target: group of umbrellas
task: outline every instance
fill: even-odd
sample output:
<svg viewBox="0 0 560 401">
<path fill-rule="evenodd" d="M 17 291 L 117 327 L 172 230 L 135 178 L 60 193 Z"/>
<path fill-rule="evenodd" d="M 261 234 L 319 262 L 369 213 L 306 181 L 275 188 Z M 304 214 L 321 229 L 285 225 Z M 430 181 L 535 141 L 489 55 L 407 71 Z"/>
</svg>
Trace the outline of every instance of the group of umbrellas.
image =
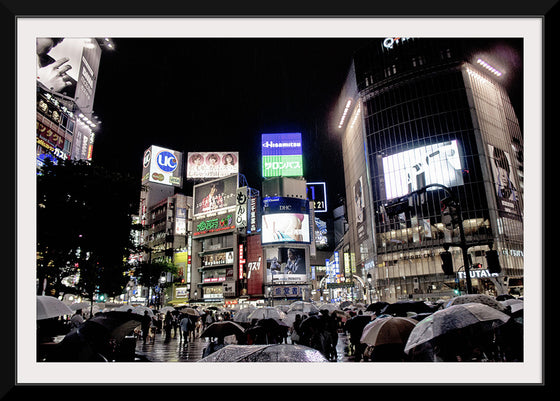
<svg viewBox="0 0 560 401">
<path fill-rule="evenodd" d="M 364 324 L 358 341 L 367 347 L 366 357 L 373 361 L 473 361 L 496 360 L 519 361 L 522 357 L 522 300 L 514 299 L 499 301 L 493 297 L 482 294 L 456 296 L 433 311 L 423 311 L 420 304 L 403 302 L 382 306 L 382 313 L 373 320 Z M 425 308 L 434 308 L 426 303 Z"/>
<path fill-rule="evenodd" d="M 431 304 L 420 301 L 403 301 L 392 303 L 375 303 L 363 308 L 364 312 L 347 319 L 345 327 L 352 339 L 368 347 L 370 360 L 387 361 L 439 361 L 462 360 L 497 360 L 486 347 L 490 341 L 495 343 L 496 338 L 508 340 L 502 345 L 502 349 L 518 347 L 512 354 L 518 359 L 500 357 L 504 360 L 522 360 L 522 345 L 523 301 L 512 297 L 500 298 L 480 294 L 457 296 L 446 302 Z M 350 306 L 324 304 L 318 306 L 312 303 L 299 301 L 285 308 L 285 312 L 276 307 L 247 307 L 239 309 L 234 313 L 233 320 L 218 321 L 207 326 L 200 336 L 221 339 L 230 336 L 246 339 L 248 335 L 254 339 L 260 338 L 260 342 L 247 345 L 244 341 L 228 345 L 204 358 L 201 362 L 220 361 L 287 361 L 291 362 L 308 361 L 328 361 L 319 351 L 303 345 L 289 344 L 279 344 L 278 339 L 286 335 L 291 325 L 291 318 L 297 314 L 316 316 L 320 310 L 326 309 L 332 314 Z M 66 335 L 51 360 L 64 361 L 79 355 L 82 361 L 107 360 L 107 344 L 119 342 L 139 325 L 145 310 L 152 316 L 154 312 L 149 308 L 124 305 L 114 310 L 99 313 L 82 324 L 79 331 L 73 331 Z M 74 314 L 77 304 L 69 306 L 54 297 L 37 295 L 37 321 Z M 201 316 L 204 312 L 194 307 L 170 308 L 174 311 L 194 316 Z M 474 356 L 474 350 L 478 351 L 481 356 Z"/>
</svg>

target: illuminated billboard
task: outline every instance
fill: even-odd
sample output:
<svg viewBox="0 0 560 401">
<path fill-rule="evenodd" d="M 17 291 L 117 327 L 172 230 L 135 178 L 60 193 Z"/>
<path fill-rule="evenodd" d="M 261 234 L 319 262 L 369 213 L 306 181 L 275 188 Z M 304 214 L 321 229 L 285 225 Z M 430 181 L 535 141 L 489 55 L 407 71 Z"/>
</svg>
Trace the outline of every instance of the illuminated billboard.
<svg viewBox="0 0 560 401">
<path fill-rule="evenodd" d="M 440 184 L 449 187 L 463 185 L 461 160 L 456 139 L 454 140 L 419 147 L 382 158 L 386 195 L 386 199 L 390 199 L 408 194 L 431 184 Z"/>
<path fill-rule="evenodd" d="M 87 114 L 92 112 L 101 54 L 101 49 L 96 40 L 92 38 L 36 38 L 37 62 L 37 82 L 48 90 L 59 93 L 72 98 L 83 114 Z"/>
<path fill-rule="evenodd" d="M 278 255 L 267 259 L 266 284 L 282 283 L 304 283 L 307 279 L 306 250 L 301 248 L 278 248 Z"/>
<path fill-rule="evenodd" d="M 519 201 L 518 186 L 513 169 L 513 165 L 509 153 L 502 150 L 489 144 L 488 147 L 491 168 L 494 179 L 498 210 L 500 216 L 521 220 L 522 213 Z"/>
<path fill-rule="evenodd" d="M 263 198 L 262 227 L 262 243 L 265 244 L 290 242 L 299 243 L 310 243 L 311 234 L 310 229 L 309 202 L 305 200 L 297 198 L 277 197 Z"/>
<path fill-rule="evenodd" d="M 187 173 L 186 175 L 188 179 L 205 178 L 219 178 L 239 173 L 239 157 L 238 152 L 189 152 L 187 156 Z"/>
<path fill-rule="evenodd" d="M 276 177 L 303 176 L 302 149 L 302 144 L 301 133 L 276 133 L 274 134 L 262 134 L 261 140 L 262 150 L 262 177 Z"/>
<path fill-rule="evenodd" d="M 326 182 L 312 182 L 307 184 L 307 197 L 309 201 L 313 203 L 314 207 L 314 211 L 317 213 L 323 212 L 327 212 L 327 205 Z"/>
<path fill-rule="evenodd" d="M 230 210 L 235 210 L 236 206 L 238 183 L 238 175 L 236 174 L 230 176 L 200 184 L 194 186 L 193 192 L 194 196 L 194 216 L 212 212 L 219 213 Z"/>
<path fill-rule="evenodd" d="M 152 146 L 144 152 L 142 181 L 143 183 L 152 182 L 172 186 L 182 186 L 182 171 L 181 167 L 182 163 L 182 153 L 180 152 L 159 147 L 154 145 Z"/>
</svg>

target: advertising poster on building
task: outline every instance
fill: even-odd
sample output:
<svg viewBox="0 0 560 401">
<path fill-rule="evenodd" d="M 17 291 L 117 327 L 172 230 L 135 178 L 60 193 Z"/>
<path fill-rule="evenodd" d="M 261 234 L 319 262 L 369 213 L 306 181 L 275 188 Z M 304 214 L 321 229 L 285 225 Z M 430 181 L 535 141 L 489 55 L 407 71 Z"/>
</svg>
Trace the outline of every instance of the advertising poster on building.
<svg viewBox="0 0 560 401">
<path fill-rule="evenodd" d="M 513 170 L 509 153 L 488 144 L 490 163 L 493 176 L 497 199 L 497 205 L 500 216 L 520 220 L 522 215 L 518 195 L 517 184 Z"/>
<path fill-rule="evenodd" d="M 290 242 L 306 243 L 310 243 L 311 237 L 309 206 L 309 202 L 303 199 L 283 197 L 263 198 L 262 231 L 262 240 L 263 244 Z"/>
<path fill-rule="evenodd" d="M 301 133 L 280 133 L 276 134 L 262 134 L 262 177 L 278 177 L 303 176 L 303 167 L 302 144 Z"/>
<path fill-rule="evenodd" d="M 278 256 L 275 256 L 267 260 L 267 284 L 294 283 L 302 283 L 307 281 L 306 250 L 301 248 L 278 248 Z"/>
<path fill-rule="evenodd" d="M 311 182 L 306 184 L 307 186 L 307 198 L 312 202 L 315 213 L 322 213 L 327 212 L 327 203 L 326 182 Z"/>
<path fill-rule="evenodd" d="M 219 178 L 239 173 L 239 157 L 238 152 L 189 152 L 187 155 L 187 179 L 208 178 Z"/>
<path fill-rule="evenodd" d="M 48 90 L 72 98 L 83 114 L 90 114 L 93 110 L 93 105 L 101 54 L 101 49 L 94 38 L 36 38 L 37 62 L 37 80 L 39 84 Z"/>
<path fill-rule="evenodd" d="M 237 189 L 236 202 L 236 225 L 238 229 L 242 229 L 246 228 L 248 223 L 249 208 L 248 187 L 241 187 Z"/>
<path fill-rule="evenodd" d="M 235 212 L 231 212 L 211 217 L 199 219 L 193 221 L 193 236 L 197 237 L 220 232 L 225 232 L 234 230 L 236 228 L 235 223 Z"/>
<path fill-rule="evenodd" d="M 230 209 L 231 208 L 235 209 L 237 200 L 238 179 L 238 175 L 236 174 L 224 178 L 211 181 L 201 184 L 195 185 L 193 190 L 194 196 L 194 216 L 212 212 L 220 213 Z"/>
<path fill-rule="evenodd" d="M 367 238 L 366 221 L 366 213 L 365 206 L 364 193 L 363 176 L 361 176 L 354 185 L 354 203 L 355 217 L 356 227 L 358 235 L 359 240 L 362 241 Z"/>
<path fill-rule="evenodd" d="M 182 187 L 182 170 L 181 166 L 182 162 L 182 152 L 172 150 L 153 145 L 144 152 L 143 163 L 143 176 L 142 183 L 150 182 L 172 186 Z"/>
<path fill-rule="evenodd" d="M 386 195 L 386 199 L 391 199 L 408 194 L 431 184 L 440 184 L 449 187 L 463 185 L 461 160 L 456 139 L 454 140 L 419 147 L 382 158 Z"/>
<path fill-rule="evenodd" d="M 260 236 L 256 235 L 247 236 L 247 257 L 246 255 L 247 263 L 246 271 L 247 277 L 247 293 L 250 295 L 258 295 L 263 293 L 263 285 L 264 273 L 263 271 L 265 267 L 263 261 L 263 253 L 261 243 Z"/>
</svg>

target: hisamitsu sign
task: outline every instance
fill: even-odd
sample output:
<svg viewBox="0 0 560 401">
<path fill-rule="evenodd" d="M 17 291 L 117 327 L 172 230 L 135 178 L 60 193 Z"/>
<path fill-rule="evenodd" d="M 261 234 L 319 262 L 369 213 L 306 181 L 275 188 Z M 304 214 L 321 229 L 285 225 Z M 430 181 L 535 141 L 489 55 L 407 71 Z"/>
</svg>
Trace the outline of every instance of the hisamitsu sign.
<svg viewBox="0 0 560 401">
<path fill-rule="evenodd" d="M 274 177 L 303 176 L 302 153 L 302 144 L 301 133 L 279 133 L 275 134 L 262 134 L 262 177 Z"/>
</svg>

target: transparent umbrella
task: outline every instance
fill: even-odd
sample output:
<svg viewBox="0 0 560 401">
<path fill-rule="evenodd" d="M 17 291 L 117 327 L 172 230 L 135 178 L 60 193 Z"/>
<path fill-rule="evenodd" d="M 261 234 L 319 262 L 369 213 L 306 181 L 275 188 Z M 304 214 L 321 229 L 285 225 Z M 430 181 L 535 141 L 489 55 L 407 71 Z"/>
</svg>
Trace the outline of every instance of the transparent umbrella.
<svg viewBox="0 0 560 401">
<path fill-rule="evenodd" d="M 254 319 L 260 320 L 262 319 L 266 319 L 270 318 L 278 320 L 282 320 L 286 317 L 285 313 L 274 307 L 262 307 L 254 310 L 248 315 L 249 323 Z"/>
<path fill-rule="evenodd" d="M 50 296 L 37 296 L 37 320 L 42 320 L 61 316 L 74 314 L 74 312 L 65 304 L 57 298 Z"/>
<path fill-rule="evenodd" d="M 292 312 L 311 313 L 319 313 L 319 308 L 314 304 L 310 302 L 302 301 L 296 301 L 289 305 L 288 313 Z"/>
<path fill-rule="evenodd" d="M 490 296 L 485 294 L 466 294 L 459 296 L 455 297 L 448 301 L 445 307 L 462 304 L 471 303 L 478 303 L 482 304 L 487 305 L 501 312 L 506 312 L 507 308 L 501 302 Z"/>
<path fill-rule="evenodd" d="M 320 351 L 303 345 L 287 344 L 257 345 L 235 345 L 231 344 L 224 347 L 197 362 L 329 362 Z"/>
<path fill-rule="evenodd" d="M 429 316 L 418 322 L 411 332 L 403 352 L 408 353 L 420 350 L 421 348 L 428 347 L 431 353 L 434 347 L 438 347 L 444 351 L 449 351 L 452 346 L 458 347 L 467 345 L 465 340 L 475 339 L 479 336 L 481 337 L 504 324 L 510 319 L 510 316 L 484 304 L 476 303 L 469 303 L 465 304 L 454 305 L 435 312 Z M 460 337 L 462 340 L 455 340 Z"/>
<path fill-rule="evenodd" d="M 251 321 L 248 317 L 253 311 L 257 309 L 256 307 L 251 306 L 246 308 L 241 309 L 234 313 L 233 320 L 234 322 L 243 323 L 250 323 Z"/>
</svg>

